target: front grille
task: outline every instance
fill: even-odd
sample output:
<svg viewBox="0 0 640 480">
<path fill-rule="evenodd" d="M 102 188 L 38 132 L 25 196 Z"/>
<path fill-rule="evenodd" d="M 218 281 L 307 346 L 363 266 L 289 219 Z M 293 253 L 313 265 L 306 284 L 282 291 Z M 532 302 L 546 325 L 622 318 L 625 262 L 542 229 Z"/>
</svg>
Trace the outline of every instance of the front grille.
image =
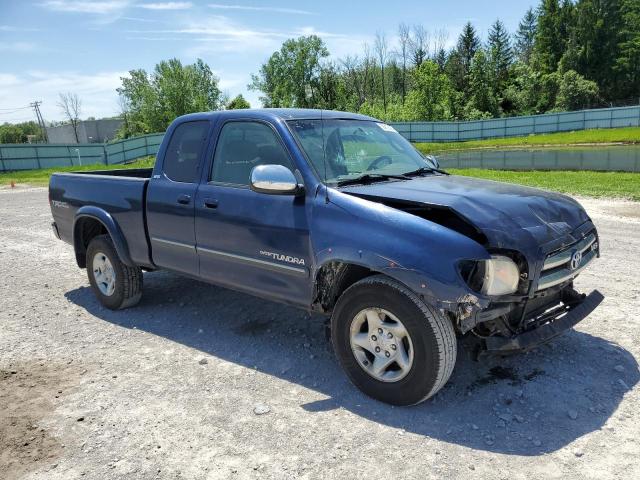
<svg viewBox="0 0 640 480">
<path fill-rule="evenodd" d="M 574 278 L 596 257 L 598 249 L 598 244 L 596 235 L 592 232 L 580 241 L 561 250 L 550 254 L 545 260 L 538 283 L 538 291 L 563 283 Z M 581 256 L 581 260 L 577 263 L 574 256 L 578 251 Z"/>
</svg>

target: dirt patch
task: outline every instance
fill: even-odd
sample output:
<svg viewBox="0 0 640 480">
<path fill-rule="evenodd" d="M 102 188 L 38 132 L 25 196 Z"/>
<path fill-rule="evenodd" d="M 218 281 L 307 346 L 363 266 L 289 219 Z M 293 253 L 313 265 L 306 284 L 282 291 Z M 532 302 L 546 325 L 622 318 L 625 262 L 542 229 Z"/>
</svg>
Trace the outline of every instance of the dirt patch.
<svg viewBox="0 0 640 480">
<path fill-rule="evenodd" d="M 0 467 L 6 480 L 19 478 L 30 471 L 36 470 L 47 464 L 53 465 L 63 450 L 60 439 L 54 437 L 42 426 L 41 421 L 54 410 L 58 399 L 73 386 L 75 376 L 66 368 L 54 368 L 44 363 L 12 365 L 0 369 Z"/>
</svg>

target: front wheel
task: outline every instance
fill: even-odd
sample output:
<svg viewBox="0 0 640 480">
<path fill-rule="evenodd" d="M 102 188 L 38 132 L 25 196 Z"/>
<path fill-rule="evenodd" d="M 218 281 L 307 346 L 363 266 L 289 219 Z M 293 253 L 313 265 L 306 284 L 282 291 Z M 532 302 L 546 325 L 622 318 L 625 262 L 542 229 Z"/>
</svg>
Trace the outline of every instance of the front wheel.
<svg viewBox="0 0 640 480">
<path fill-rule="evenodd" d="M 381 401 L 396 405 L 410 405 L 419 403 L 432 396 L 443 387 L 451 375 L 456 361 L 457 347 L 455 332 L 450 321 L 434 309 L 424 303 L 412 292 L 403 285 L 385 276 L 377 275 L 359 281 L 346 290 L 339 299 L 333 313 L 331 323 L 332 344 L 340 362 L 351 381 L 366 394 Z"/>
<path fill-rule="evenodd" d="M 113 310 L 123 309 L 136 305 L 142 296 L 143 276 L 140 267 L 130 267 L 124 264 L 119 258 L 109 235 L 101 235 L 92 239 L 87 249 L 87 272 L 90 283 L 98 300 L 106 307 Z"/>
</svg>

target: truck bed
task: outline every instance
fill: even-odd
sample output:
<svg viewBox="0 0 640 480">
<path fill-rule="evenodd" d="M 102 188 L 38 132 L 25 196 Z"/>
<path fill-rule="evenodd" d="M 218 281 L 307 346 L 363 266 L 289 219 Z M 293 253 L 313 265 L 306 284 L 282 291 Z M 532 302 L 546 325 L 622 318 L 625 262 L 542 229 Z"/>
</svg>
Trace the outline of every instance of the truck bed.
<svg viewBox="0 0 640 480">
<path fill-rule="evenodd" d="M 52 214 L 61 239 L 69 243 L 73 242 L 73 229 L 76 212 L 83 207 L 97 207 L 109 213 L 119 226 L 125 238 L 132 261 L 142 265 L 151 265 L 150 253 L 145 224 L 145 202 L 147 185 L 152 174 L 152 168 L 137 169 L 100 170 L 53 174 L 50 180 L 49 191 Z"/>
<path fill-rule="evenodd" d="M 77 174 L 82 175 L 96 175 L 116 177 L 138 178 L 147 179 L 151 178 L 153 170 L 153 168 L 141 168 L 137 169 L 123 169 L 101 170 L 80 171 L 76 172 L 69 172 L 73 175 Z"/>
</svg>

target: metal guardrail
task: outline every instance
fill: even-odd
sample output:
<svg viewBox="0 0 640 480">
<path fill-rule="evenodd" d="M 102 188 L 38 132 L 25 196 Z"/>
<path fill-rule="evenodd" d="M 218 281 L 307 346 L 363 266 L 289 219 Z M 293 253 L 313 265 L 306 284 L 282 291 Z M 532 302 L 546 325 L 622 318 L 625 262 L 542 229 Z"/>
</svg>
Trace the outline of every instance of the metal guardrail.
<svg viewBox="0 0 640 480">
<path fill-rule="evenodd" d="M 452 142 L 524 136 L 537 134 L 592 129 L 640 126 L 640 105 L 630 107 L 608 108 L 516 117 L 510 117 L 475 121 L 455 122 L 389 122 L 393 127 L 406 138 L 413 142 Z"/>
<path fill-rule="evenodd" d="M 63 166 L 75 166 L 101 163 L 107 165 L 125 163 L 142 157 L 156 154 L 164 134 L 160 133 L 141 136 L 104 144 L 0 144 L 0 171 L 8 171 L 49 168 Z"/>
</svg>

